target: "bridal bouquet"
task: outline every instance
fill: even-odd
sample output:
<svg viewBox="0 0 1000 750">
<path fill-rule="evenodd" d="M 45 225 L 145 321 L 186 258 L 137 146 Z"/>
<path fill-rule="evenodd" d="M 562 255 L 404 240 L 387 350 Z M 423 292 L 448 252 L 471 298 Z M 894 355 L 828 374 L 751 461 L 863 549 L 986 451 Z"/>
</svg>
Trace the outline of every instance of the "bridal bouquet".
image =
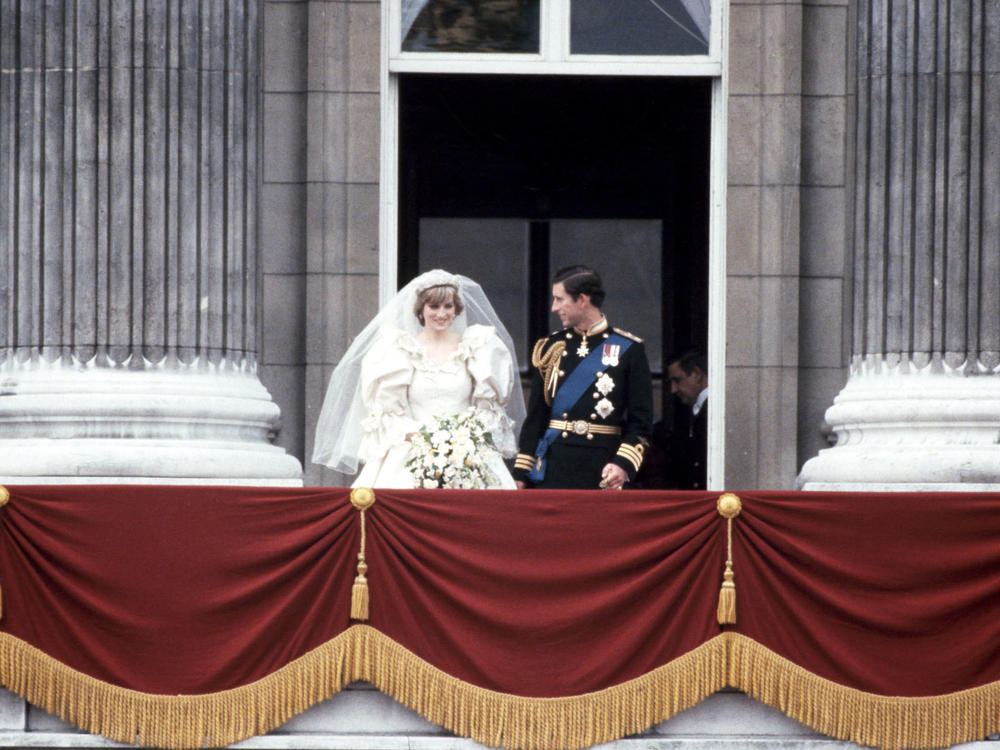
<svg viewBox="0 0 1000 750">
<path fill-rule="evenodd" d="M 461 414 L 445 417 L 436 417 L 432 424 L 423 426 L 411 439 L 411 447 L 406 465 L 415 480 L 415 485 L 420 488 L 480 489 L 497 485 L 497 478 L 487 464 L 486 457 L 494 449 L 492 436 L 473 407 Z"/>
</svg>

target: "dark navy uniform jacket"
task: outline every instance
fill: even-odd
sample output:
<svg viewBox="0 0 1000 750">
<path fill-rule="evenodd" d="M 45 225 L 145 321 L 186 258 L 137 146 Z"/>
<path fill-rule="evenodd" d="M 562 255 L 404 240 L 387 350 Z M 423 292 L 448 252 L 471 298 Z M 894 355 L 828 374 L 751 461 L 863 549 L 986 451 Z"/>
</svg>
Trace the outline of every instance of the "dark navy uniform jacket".
<svg viewBox="0 0 1000 750">
<path fill-rule="evenodd" d="M 648 361 L 642 341 L 631 334 L 609 326 L 603 317 L 585 336 L 570 328 L 557 331 L 536 342 L 532 357 L 533 378 L 526 419 L 520 434 L 519 449 L 513 473 L 514 478 L 541 487 L 598 488 L 601 471 L 608 462 L 621 466 L 631 481 L 639 469 L 651 430 L 652 408 L 652 388 Z M 616 359 L 614 350 L 608 350 L 607 364 L 602 364 L 597 376 L 570 409 L 558 414 L 551 413 L 552 389 L 557 388 L 592 350 L 604 347 L 612 331 L 632 342 Z M 536 447 L 553 419 L 562 423 L 560 433 L 548 449 L 545 481 L 532 483 L 527 474 L 535 464 Z M 610 434 L 614 428 L 620 428 L 620 434 Z M 586 350 L 580 349 L 586 338 Z"/>
</svg>

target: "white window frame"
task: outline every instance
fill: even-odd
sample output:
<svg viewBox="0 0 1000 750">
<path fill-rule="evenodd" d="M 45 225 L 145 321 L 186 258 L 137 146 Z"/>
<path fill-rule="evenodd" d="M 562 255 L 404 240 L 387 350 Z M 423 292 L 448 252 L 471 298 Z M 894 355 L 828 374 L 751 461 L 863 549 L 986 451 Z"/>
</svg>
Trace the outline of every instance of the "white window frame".
<svg viewBox="0 0 1000 750">
<path fill-rule="evenodd" d="M 712 77 L 710 141 L 709 222 L 709 278 L 708 365 L 711 376 L 711 407 L 709 411 L 707 489 L 723 490 L 725 459 L 726 226 L 728 55 L 729 0 L 712 0 L 708 55 L 666 56 L 569 55 L 569 10 L 571 0 L 540 0 L 540 53 L 402 52 L 400 0 L 383 0 L 381 18 L 380 111 L 379 304 L 383 304 L 397 292 L 398 244 L 399 74 L 410 73 Z"/>
</svg>

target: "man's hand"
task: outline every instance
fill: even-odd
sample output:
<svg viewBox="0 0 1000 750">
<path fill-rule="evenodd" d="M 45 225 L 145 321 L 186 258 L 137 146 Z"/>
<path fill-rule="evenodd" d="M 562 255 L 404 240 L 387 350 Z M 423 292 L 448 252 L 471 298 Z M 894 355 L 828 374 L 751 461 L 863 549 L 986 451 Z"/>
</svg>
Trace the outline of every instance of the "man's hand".
<svg viewBox="0 0 1000 750">
<path fill-rule="evenodd" d="M 627 475 L 624 469 L 616 464 L 608 462 L 602 470 L 601 489 L 605 489 L 618 490 L 622 489 L 627 479 Z"/>
<path fill-rule="evenodd" d="M 520 480 L 515 480 L 515 482 L 517 489 L 525 489 L 526 485 L 524 481 Z"/>
</svg>

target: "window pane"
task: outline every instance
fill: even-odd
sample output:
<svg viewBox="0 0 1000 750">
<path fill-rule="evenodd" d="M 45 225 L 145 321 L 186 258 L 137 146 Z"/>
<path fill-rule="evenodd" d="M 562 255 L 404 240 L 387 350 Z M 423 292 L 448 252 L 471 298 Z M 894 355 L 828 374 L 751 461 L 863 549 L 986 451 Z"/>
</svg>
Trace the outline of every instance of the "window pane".
<svg viewBox="0 0 1000 750">
<path fill-rule="evenodd" d="M 631 332 L 644 340 L 651 368 L 654 372 L 662 370 L 661 289 L 662 222 L 655 220 L 556 220 L 551 222 L 551 242 L 550 268 L 553 273 L 563 266 L 582 264 L 592 267 L 600 274 L 608 298 L 602 308 L 612 326 Z M 552 325 L 557 328 L 559 324 L 557 318 Z"/>
<path fill-rule="evenodd" d="M 407 51 L 492 52 L 539 52 L 539 0 L 402 0 L 402 50 Z"/>
<path fill-rule="evenodd" d="M 571 0 L 571 54 L 671 55 L 707 54 L 708 46 L 710 11 L 710 0 Z"/>
<path fill-rule="evenodd" d="M 528 327 L 525 291 L 527 284 L 527 221 L 519 219 L 421 218 L 419 226 L 419 272 L 440 268 L 467 276 L 480 284 L 513 340 L 519 360 L 519 367 L 527 367 L 522 354 L 528 350 Z"/>
</svg>

